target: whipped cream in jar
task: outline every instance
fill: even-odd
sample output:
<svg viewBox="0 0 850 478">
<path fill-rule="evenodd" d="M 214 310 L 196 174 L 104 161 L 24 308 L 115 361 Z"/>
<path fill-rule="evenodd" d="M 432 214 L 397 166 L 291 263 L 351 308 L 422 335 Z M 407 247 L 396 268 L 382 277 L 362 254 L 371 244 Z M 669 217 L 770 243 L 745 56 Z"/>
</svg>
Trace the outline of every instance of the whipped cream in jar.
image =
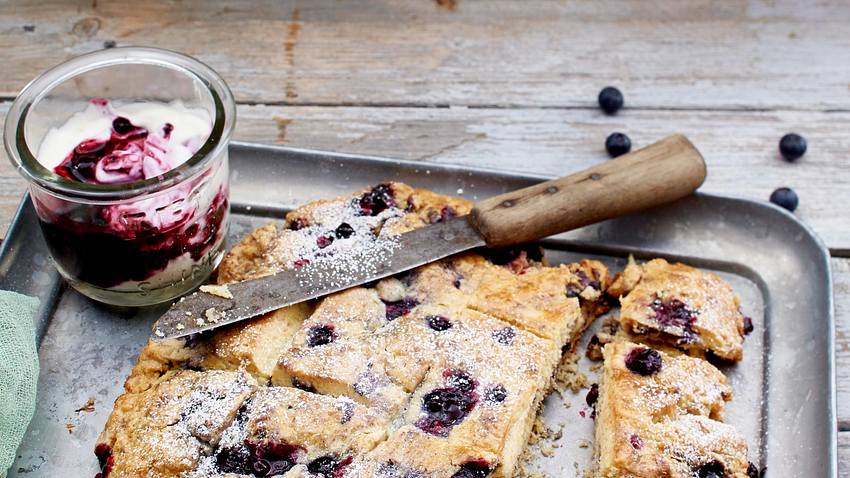
<svg viewBox="0 0 850 478">
<path fill-rule="evenodd" d="M 10 108 L 5 127 L 5 145 L 10 158 L 29 182 L 29 192 L 56 267 L 75 289 L 94 299 L 115 305 L 144 306 L 171 300 L 191 290 L 208 278 L 223 256 L 229 214 L 227 146 L 235 124 L 235 104 L 227 85 L 212 69 L 194 59 L 170 51 L 148 48 L 115 48 L 77 57 L 50 70 L 26 86 Z"/>
</svg>

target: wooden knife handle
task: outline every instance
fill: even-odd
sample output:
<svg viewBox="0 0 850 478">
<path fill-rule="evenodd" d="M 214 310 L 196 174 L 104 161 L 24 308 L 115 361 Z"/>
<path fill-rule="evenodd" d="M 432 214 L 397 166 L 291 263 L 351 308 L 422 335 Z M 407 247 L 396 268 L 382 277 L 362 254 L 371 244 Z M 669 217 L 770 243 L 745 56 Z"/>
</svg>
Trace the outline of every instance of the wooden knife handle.
<svg viewBox="0 0 850 478">
<path fill-rule="evenodd" d="M 578 173 L 484 200 L 477 203 L 471 214 L 472 223 L 483 236 L 490 247 L 501 247 L 535 240 L 608 219 L 668 203 L 693 193 L 704 181 L 706 174 L 706 165 L 700 153 L 684 135 L 673 135 L 644 148 L 608 161 Z"/>
</svg>

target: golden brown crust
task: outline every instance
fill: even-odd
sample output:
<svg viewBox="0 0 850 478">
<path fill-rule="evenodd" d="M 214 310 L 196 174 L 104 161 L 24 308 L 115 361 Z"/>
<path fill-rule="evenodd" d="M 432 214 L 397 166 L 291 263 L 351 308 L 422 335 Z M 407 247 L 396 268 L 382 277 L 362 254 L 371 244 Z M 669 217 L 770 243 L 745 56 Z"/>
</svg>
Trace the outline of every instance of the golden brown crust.
<svg viewBox="0 0 850 478">
<path fill-rule="evenodd" d="M 621 297 L 621 323 L 628 332 L 666 343 L 688 351 L 709 352 L 725 360 L 740 361 L 743 356 L 744 317 L 740 311 L 740 301 L 730 286 L 715 274 L 697 269 L 681 263 L 671 264 L 662 259 L 655 259 L 641 265 L 629 264 L 624 272 L 613 284 L 612 293 L 627 293 Z"/>
<path fill-rule="evenodd" d="M 704 360 L 683 355 L 673 356 L 660 352 L 660 370 L 644 376 L 628 366 L 630 353 L 647 347 L 628 342 L 616 341 L 604 346 L 604 365 L 599 387 L 599 399 L 596 405 L 597 413 L 595 448 L 598 464 L 598 476 L 606 478 L 648 478 L 652 477 L 693 478 L 702 467 L 717 466 L 711 462 L 719 462 L 728 477 L 745 478 L 748 464 L 746 442 L 734 428 L 720 422 L 725 402 L 731 398 L 731 391 L 722 373 Z"/>
<path fill-rule="evenodd" d="M 234 374 L 250 377 L 261 385 L 227 415 L 230 426 L 196 447 L 183 447 L 170 457 L 182 465 L 153 476 L 179 476 L 183 478 L 242 477 L 222 470 L 219 460 L 231 453 L 247 458 L 255 447 L 291 447 L 293 467 L 284 476 L 313 476 L 306 467 L 313 459 L 354 460 L 343 467 L 345 476 L 366 476 L 394 466 L 416 473 L 450 477 L 462 467 L 485 466 L 496 477 L 512 476 L 539 406 L 548 391 L 563 348 L 573 344 L 590 321 L 604 309 L 604 291 L 609 280 L 604 265 L 594 261 L 548 268 L 521 249 L 497 264 L 473 252 L 422 267 L 411 272 L 326 297 L 314 305 L 300 304 L 193 339 L 151 343 L 144 349 L 100 441 L 120 451 L 111 478 L 138 477 L 141 469 L 156 467 L 136 455 L 139 435 L 123 435 L 116 430 L 141 426 L 127 418 L 149 401 L 162 401 L 164 393 L 188 375 L 202 383 L 207 375 Z M 223 261 L 218 278 L 220 284 L 249 279 L 322 258 L 322 254 L 343 252 L 347 237 L 336 232 L 346 222 L 354 240 L 383 238 L 469 212 L 470 202 L 390 183 L 335 199 L 313 202 L 288 214 L 284 224 L 262 226 L 236 245 Z M 425 396 L 441 388 L 462 389 L 453 374 L 462 373 L 475 385 L 465 398 L 469 410 L 455 422 L 435 428 L 429 423 Z M 137 464 L 116 466 L 123 460 L 136 460 Z M 383 210 L 380 201 L 390 201 L 393 206 Z M 365 206 L 370 214 L 356 212 Z"/>
</svg>

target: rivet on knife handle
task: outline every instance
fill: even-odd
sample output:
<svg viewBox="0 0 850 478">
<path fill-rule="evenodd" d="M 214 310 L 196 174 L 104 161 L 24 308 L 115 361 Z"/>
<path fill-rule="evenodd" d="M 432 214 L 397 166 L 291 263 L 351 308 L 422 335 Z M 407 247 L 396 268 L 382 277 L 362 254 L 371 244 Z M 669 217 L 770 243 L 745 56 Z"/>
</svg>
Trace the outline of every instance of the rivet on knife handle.
<svg viewBox="0 0 850 478">
<path fill-rule="evenodd" d="M 671 202 L 693 193 L 705 180 L 706 166 L 701 155 L 687 138 L 681 135 L 673 135 L 644 148 L 575 174 L 484 200 L 479 202 L 472 211 L 472 221 L 491 248 L 528 242 L 604 220 Z"/>
</svg>

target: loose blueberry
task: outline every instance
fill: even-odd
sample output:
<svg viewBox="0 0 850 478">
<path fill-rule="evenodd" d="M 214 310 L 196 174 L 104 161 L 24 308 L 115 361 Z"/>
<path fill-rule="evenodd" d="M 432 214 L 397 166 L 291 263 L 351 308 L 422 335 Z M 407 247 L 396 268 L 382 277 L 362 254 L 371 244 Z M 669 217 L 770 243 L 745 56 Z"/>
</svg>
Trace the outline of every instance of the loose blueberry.
<svg viewBox="0 0 850 478">
<path fill-rule="evenodd" d="M 782 187 L 775 190 L 770 196 L 770 202 L 771 202 L 791 212 L 795 211 L 799 204 L 799 199 L 795 191 L 786 187 Z"/>
<path fill-rule="evenodd" d="M 336 237 L 341 239 L 344 238 L 348 238 L 356 232 L 351 225 L 347 223 L 343 222 L 338 226 L 334 232 Z"/>
<path fill-rule="evenodd" d="M 607 86 L 601 90 L 598 96 L 598 103 L 601 109 L 607 114 L 612 115 L 621 109 L 624 103 L 624 97 L 620 90 L 615 87 Z"/>
<path fill-rule="evenodd" d="M 505 327 L 498 330 L 493 333 L 493 338 L 499 343 L 503 345 L 511 345 L 516 334 L 515 330 L 511 327 Z"/>
<path fill-rule="evenodd" d="M 444 331 L 450 329 L 453 325 L 449 319 L 443 316 L 431 315 L 426 317 L 426 320 L 430 328 L 436 331 Z"/>
<path fill-rule="evenodd" d="M 103 42 L 103 48 L 107 49 L 114 48 L 118 45 L 117 44 L 116 41 L 112 40 L 107 40 Z"/>
<path fill-rule="evenodd" d="M 420 303 L 417 300 L 411 297 L 406 297 L 401 300 L 393 302 L 384 301 L 387 320 L 391 321 L 407 314 Z"/>
<path fill-rule="evenodd" d="M 452 475 L 452 478 L 485 478 L 491 473 L 490 464 L 483 460 L 475 460 L 463 464 L 457 472 Z"/>
<path fill-rule="evenodd" d="M 28 25 L 23 25 L 22 27 L 25 32 L 34 32 L 35 30 L 35 25 L 27 24 Z"/>
<path fill-rule="evenodd" d="M 336 335 L 334 331 L 334 326 L 329 324 L 312 326 L 307 333 L 307 345 L 311 347 L 319 346 L 328 344 L 332 342 L 336 339 Z"/>
<path fill-rule="evenodd" d="M 662 359 L 660 354 L 653 349 L 644 347 L 636 347 L 629 352 L 625 358 L 625 365 L 631 371 L 643 376 L 648 376 L 656 373 L 660 371 L 662 366 Z"/>
<path fill-rule="evenodd" d="M 727 478 L 727 476 L 724 465 L 720 462 L 716 460 L 711 461 L 702 465 L 695 470 L 697 478 Z"/>
<path fill-rule="evenodd" d="M 615 158 L 627 153 L 631 150 L 631 139 L 626 135 L 619 132 L 614 132 L 608 136 L 605 142 L 605 147 L 610 157 Z"/>
<path fill-rule="evenodd" d="M 586 396 L 586 402 L 588 406 L 594 406 L 598 399 L 599 395 L 599 389 L 598 384 L 594 383 L 591 386 Z"/>
<path fill-rule="evenodd" d="M 362 215 L 375 216 L 387 209 L 395 206 L 394 194 L 389 184 L 381 184 L 376 186 L 370 191 L 364 194 L 359 200 L 359 205 Z"/>
<path fill-rule="evenodd" d="M 782 156 L 789 161 L 795 161 L 804 155 L 807 149 L 807 142 L 800 134 L 790 133 L 782 137 L 779 143 L 779 149 Z"/>
<path fill-rule="evenodd" d="M 507 395 L 507 391 L 504 386 L 500 385 L 495 385 L 490 388 L 486 391 L 484 396 L 486 401 L 492 403 L 501 403 L 506 399 Z"/>
</svg>

